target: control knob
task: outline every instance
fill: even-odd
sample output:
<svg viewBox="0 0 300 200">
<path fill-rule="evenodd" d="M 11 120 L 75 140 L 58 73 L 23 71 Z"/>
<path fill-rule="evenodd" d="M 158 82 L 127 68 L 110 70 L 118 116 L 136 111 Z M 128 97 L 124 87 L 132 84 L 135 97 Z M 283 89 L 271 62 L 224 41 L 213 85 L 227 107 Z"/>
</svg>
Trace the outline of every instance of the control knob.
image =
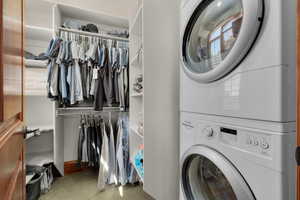
<svg viewBox="0 0 300 200">
<path fill-rule="evenodd" d="M 270 146 L 268 142 L 264 140 L 260 143 L 262 144 L 260 145 L 262 149 L 266 150 L 270 148 Z"/>
<path fill-rule="evenodd" d="M 208 127 L 203 130 L 205 131 L 203 131 L 206 136 L 210 138 L 214 136 L 214 130 L 210 127 Z"/>
</svg>

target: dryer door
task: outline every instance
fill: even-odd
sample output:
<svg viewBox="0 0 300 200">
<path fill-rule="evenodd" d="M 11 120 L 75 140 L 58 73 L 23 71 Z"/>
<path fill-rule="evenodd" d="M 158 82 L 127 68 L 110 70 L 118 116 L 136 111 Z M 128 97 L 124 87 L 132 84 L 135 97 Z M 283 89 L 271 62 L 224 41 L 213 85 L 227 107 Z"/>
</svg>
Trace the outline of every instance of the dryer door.
<svg viewBox="0 0 300 200">
<path fill-rule="evenodd" d="M 255 200 L 255 198 L 246 182 L 239 172 L 225 157 L 214 150 L 204 146 L 195 146 L 190 149 L 185 155 L 182 161 L 181 176 L 181 183 L 184 194 L 186 200 L 251 200 Z"/>
<path fill-rule="evenodd" d="M 182 59 L 185 72 L 193 79 L 205 83 L 215 81 L 223 77 L 234 69 L 242 60 L 250 50 L 259 32 L 263 17 L 263 0 L 191 0 L 187 6 L 194 7 L 190 9 L 194 11 L 187 22 L 183 33 L 182 46 Z"/>
</svg>

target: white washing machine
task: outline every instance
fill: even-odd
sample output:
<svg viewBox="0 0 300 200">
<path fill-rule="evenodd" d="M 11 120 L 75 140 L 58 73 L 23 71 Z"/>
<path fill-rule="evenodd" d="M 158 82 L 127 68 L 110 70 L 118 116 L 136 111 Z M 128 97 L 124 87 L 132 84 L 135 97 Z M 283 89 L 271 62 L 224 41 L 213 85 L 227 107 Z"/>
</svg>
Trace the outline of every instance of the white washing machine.
<svg viewBox="0 0 300 200">
<path fill-rule="evenodd" d="M 249 121 L 241 119 L 234 119 L 211 116 L 206 116 L 198 114 L 182 113 L 181 118 L 181 147 L 180 151 L 181 159 L 181 177 L 180 200 L 295 200 L 296 178 L 296 163 L 293 157 L 296 144 L 295 124 L 283 124 L 268 122 Z"/>
<path fill-rule="evenodd" d="M 279 0 L 182 0 L 181 27 L 182 42 L 181 49 L 181 111 L 198 113 L 219 116 L 227 116 L 239 118 L 279 122 L 290 122 L 295 121 L 295 92 L 296 32 L 296 0 Z"/>
</svg>

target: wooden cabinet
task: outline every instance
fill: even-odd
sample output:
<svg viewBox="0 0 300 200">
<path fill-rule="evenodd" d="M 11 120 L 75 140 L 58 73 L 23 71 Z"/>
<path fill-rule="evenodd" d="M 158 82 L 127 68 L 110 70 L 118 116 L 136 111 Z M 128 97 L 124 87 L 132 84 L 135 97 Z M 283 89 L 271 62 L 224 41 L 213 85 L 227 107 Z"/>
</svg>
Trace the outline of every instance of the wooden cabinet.
<svg viewBox="0 0 300 200">
<path fill-rule="evenodd" d="M 23 197 L 25 193 L 24 179 L 25 177 L 23 159 L 24 161 L 24 150 L 23 137 L 23 133 L 19 127 L 21 127 L 21 121 L 13 121 L 10 125 L 6 130 L 2 131 L 0 138 L 0 199 L 7 200 L 14 199 L 18 200 L 25 199 Z"/>
<path fill-rule="evenodd" d="M 23 57 L 22 59 L 23 51 L 23 0 L 2 0 L 1 11 L 2 12 L 1 19 L 1 39 L 0 43 L 1 49 L 0 57 L 1 67 L 0 76 L 1 74 L 0 99 L 0 121 L 5 121 L 12 118 L 17 115 L 19 115 L 22 113 L 22 109 L 23 75 Z"/>
<path fill-rule="evenodd" d="M 23 43 L 23 0 L 0 0 L 0 10 L 1 14 L 0 21 L 0 25 L 1 29 L 0 34 L 0 112 L 0 199 L 11 200 L 25 200 L 25 178 L 24 155 L 24 137 L 22 129 L 23 123 Z"/>
</svg>

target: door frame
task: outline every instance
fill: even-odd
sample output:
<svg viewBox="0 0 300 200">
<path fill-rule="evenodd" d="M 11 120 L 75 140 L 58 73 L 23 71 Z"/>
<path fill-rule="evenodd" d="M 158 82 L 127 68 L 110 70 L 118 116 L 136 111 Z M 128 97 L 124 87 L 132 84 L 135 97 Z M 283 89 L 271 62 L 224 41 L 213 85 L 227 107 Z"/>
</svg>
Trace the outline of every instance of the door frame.
<svg viewBox="0 0 300 200">
<path fill-rule="evenodd" d="M 296 71 L 296 84 L 297 102 L 296 108 L 297 116 L 297 122 L 296 120 L 297 128 L 297 146 L 300 147 L 300 0 L 297 0 L 297 40 L 296 38 L 297 44 L 297 59 L 296 64 L 297 62 Z M 300 200 L 300 166 L 297 166 L 297 200 Z"/>
</svg>

